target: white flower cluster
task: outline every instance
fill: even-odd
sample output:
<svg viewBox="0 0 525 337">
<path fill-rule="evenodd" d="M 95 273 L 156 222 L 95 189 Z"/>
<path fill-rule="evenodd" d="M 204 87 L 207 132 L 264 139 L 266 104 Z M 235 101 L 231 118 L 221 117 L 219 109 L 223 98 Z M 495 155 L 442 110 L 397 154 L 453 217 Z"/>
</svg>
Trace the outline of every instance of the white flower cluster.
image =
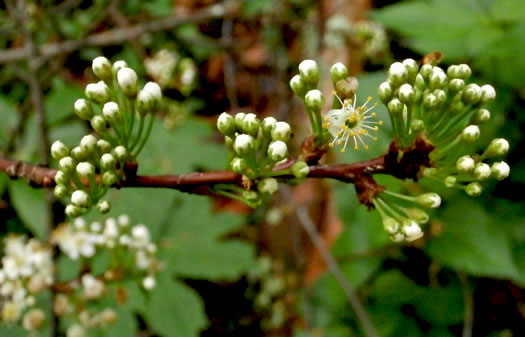
<svg viewBox="0 0 525 337">
<path fill-rule="evenodd" d="M 23 326 L 28 330 L 35 330 L 39 328 L 44 319 L 44 314 L 40 309 L 33 308 L 36 302 L 35 296 L 43 290 L 49 287 L 53 282 L 53 270 L 52 253 L 49 247 L 45 246 L 35 239 L 28 239 L 23 236 L 10 236 L 5 239 L 4 255 L 2 258 L 2 269 L 0 269 L 0 309 L 2 322 L 14 323 L 23 317 Z"/>
<path fill-rule="evenodd" d="M 146 59 L 144 63 L 146 71 L 160 86 L 168 88 L 174 88 L 179 90 L 184 95 L 189 95 L 195 87 L 197 76 L 197 67 L 194 61 L 189 58 L 181 58 L 176 52 L 165 49 L 161 49 L 151 57 Z"/>
</svg>

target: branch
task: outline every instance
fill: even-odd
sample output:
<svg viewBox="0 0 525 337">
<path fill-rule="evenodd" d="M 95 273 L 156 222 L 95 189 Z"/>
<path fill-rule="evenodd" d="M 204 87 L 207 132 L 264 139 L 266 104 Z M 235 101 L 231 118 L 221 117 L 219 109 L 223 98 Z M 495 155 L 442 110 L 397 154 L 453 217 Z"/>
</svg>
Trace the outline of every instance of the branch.
<svg viewBox="0 0 525 337">
<path fill-rule="evenodd" d="M 43 44 L 37 51 L 40 56 L 34 62 L 38 65 L 43 63 L 52 57 L 59 54 L 68 53 L 87 46 L 103 46 L 121 43 L 128 40 L 133 40 L 146 33 L 154 32 L 172 29 L 183 24 L 194 23 L 221 17 L 233 13 L 237 8 L 235 0 L 222 4 L 218 4 L 207 7 L 194 13 L 183 16 L 179 15 L 174 15 L 124 28 L 118 28 L 95 34 L 76 40 L 68 40 L 60 42 Z M 0 52 L 0 64 L 11 62 L 26 58 L 27 53 L 27 47 L 14 48 Z"/>
</svg>

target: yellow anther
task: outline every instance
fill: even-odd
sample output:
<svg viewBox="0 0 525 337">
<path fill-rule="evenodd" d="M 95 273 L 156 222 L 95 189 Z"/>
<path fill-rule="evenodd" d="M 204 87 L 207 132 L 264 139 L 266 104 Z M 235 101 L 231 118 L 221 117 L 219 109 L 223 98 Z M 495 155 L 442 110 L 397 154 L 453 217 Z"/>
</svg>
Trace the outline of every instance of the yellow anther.
<svg viewBox="0 0 525 337">
<path fill-rule="evenodd" d="M 337 93 L 335 90 L 333 91 L 332 92 L 333 95 L 337 95 Z"/>
<path fill-rule="evenodd" d="M 375 108 L 376 107 L 379 105 L 376 101 L 374 104 Z"/>
<path fill-rule="evenodd" d="M 354 146 L 354 150 L 359 150 L 359 148 L 356 144 L 356 146 Z"/>
<path fill-rule="evenodd" d="M 378 131 L 379 127 L 378 129 L 378 126 L 375 126 L 374 129 L 376 131 Z"/>
<path fill-rule="evenodd" d="M 378 137 L 373 137 L 374 142 L 375 141 L 378 141 Z"/>
<path fill-rule="evenodd" d="M 375 112 L 371 114 L 372 117 L 376 117 L 376 113 Z"/>
<path fill-rule="evenodd" d="M 344 148 L 339 151 L 343 153 L 345 152 L 345 148 Z"/>
<path fill-rule="evenodd" d="M 368 150 L 369 148 L 368 144 L 367 146 L 366 144 L 364 147 L 365 150 Z"/>
<path fill-rule="evenodd" d="M 338 140 L 337 143 L 337 145 L 341 145 L 342 144 L 342 140 Z"/>
<path fill-rule="evenodd" d="M 378 123 L 379 125 L 383 125 L 385 123 L 383 121 L 379 121 Z"/>
<path fill-rule="evenodd" d="M 369 101 L 372 101 L 373 98 L 370 96 L 366 99 Z"/>
<path fill-rule="evenodd" d="M 333 143 L 329 143 L 329 147 L 331 148 L 335 145 Z"/>
</svg>

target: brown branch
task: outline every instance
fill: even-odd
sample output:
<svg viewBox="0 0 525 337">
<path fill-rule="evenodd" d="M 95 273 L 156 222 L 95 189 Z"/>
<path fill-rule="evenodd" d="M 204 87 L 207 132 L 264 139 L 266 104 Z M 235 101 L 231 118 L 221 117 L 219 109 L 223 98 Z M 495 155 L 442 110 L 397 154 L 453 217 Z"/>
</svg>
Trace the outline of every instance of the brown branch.
<svg viewBox="0 0 525 337">
<path fill-rule="evenodd" d="M 218 4 L 207 7 L 196 12 L 185 16 L 175 15 L 170 16 L 160 19 L 146 22 L 132 26 L 123 28 L 118 28 L 95 34 L 76 40 L 68 40 L 60 42 L 44 44 L 38 48 L 39 57 L 34 62 L 38 65 L 43 63 L 47 60 L 56 55 L 71 52 L 83 47 L 90 46 L 103 46 L 121 43 L 128 40 L 133 40 L 146 33 L 168 30 L 184 24 L 200 22 L 206 20 L 222 17 L 237 10 L 236 2 L 232 1 L 222 4 Z M 27 56 L 27 46 L 23 47 L 10 49 L 0 52 L 0 63 L 7 63 L 23 59 Z"/>
</svg>

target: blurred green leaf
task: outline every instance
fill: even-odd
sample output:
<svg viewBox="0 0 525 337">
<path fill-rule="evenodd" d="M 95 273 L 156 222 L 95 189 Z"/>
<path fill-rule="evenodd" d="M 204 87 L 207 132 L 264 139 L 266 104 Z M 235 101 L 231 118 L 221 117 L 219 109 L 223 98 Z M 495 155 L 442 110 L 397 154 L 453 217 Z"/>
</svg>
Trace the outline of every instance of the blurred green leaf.
<svg viewBox="0 0 525 337">
<path fill-rule="evenodd" d="M 50 125 L 54 124 L 74 114 L 74 102 L 78 99 L 84 97 L 82 89 L 71 84 L 63 81 L 57 78 L 53 78 L 51 91 L 45 96 L 44 102 L 47 115 L 47 123 Z"/>
<path fill-rule="evenodd" d="M 15 105 L 6 98 L 0 95 L 0 119 L 2 122 L 0 126 L 0 145 L 3 149 L 8 140 L 8 138 L 11 134 L 17 120 L 17 113 Z"/>
<path fill-rule="evenodd" d="M 18 180 L 13 180 L 9 182 L 9 193 L 12 204 L 20 218 L 30 231 L 39 239 L 44 240 L 48 234 L 47 231 L 51 228 L 49 223 L 50 216 L 45 194 L 47 190 L 33 188 L 24 181 L 20 179 Z"/>
</svg>

